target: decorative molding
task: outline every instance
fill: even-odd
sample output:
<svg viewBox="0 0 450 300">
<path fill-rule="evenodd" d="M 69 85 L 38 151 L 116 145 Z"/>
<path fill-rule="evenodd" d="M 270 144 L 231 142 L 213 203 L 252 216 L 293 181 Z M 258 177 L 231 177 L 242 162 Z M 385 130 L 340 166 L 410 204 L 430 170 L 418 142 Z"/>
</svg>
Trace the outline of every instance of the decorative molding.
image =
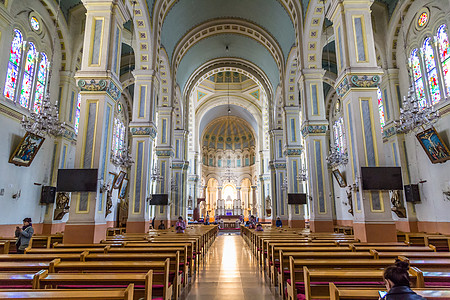
<svg viewBox="0 0 450 300">
<path fill-rule="evenodd" d="M 184 167 L 185 163 L 183 162 L 181 163 L 172 163 L 172 169 L 184 169 Z"/>
<path fill-rule="evenodd" d="M 274 168 L 277 169 L 286 169 L 286 163 L 274 163 Z"/>
<path fill-rule="evenodd" d="M 305 125 L 302 129 L 302 134 L 304 138 L 310 134 L 324 134 L 327 132 L 328 126 L 326 125 Z"/>
<path fill-rule="evenodd" d="M 15 119 L 19 121 L 21 121 L 24 115 L 22 113 L 18 112 L 15 110 L 7 106 L 2 103 L 0 103 L 0 113 L 2 113 Z M 13 104 L 13 102 L 10 103 Z"/>
<path fill-rule="evenodd" d="M 155 130 L 154 129 L 149 127 L 132 127 L 131 126 L 130 131 L 133 136 L 150 136 L 152 132 L 151 129 Z"/>
<path fill-rule="evenodd" d="M 260 181 L 266 181 L 270 180 L 270 176 L 268 175 L 261 175 L 259 178 Z"/>
<path fill-rule="evenodd" d="M 351 89 L 356 88 L 373 88 L 377 87 L 380 83 L 381 77 L 378 75 L 353 75 L 349 74 L 343 78 L 341 82 L 336 86 L 336 91 L 339 96 L 342 97 Z"/>
<path fill-rule="evenodd" d="M 173 157 L 174 155 L 173 151 L 171 150 L 157 150 L 156 153 L 157 156 L 160 157 Z"/>
<path fill-rule="evenodd" d="M 395 126 L 391 126 L 391 127 L 383 129 L 383 141 L 386 141 L 391 137 L 397 134 L 397 131 Z"/>
<path fill-rule="evenodd" d="M 302 149 L 300 148 L 296 148 L 298 149 L 288 149 L 284 151 L 284 155 L 287 156 L 301 156 L 302 152 Z"/>
<path fill-rule="evenodd" d="M 87 80 L 81 79 L 78 82 L 78 86 L 80 87 L 81 91 L 88 91 L 92 92 L 97 91 L 105 91 L 109 95 L 116 101 L 120 98 L 121 94 L 121 90 L 115 84 L 112 80 L 109 80 L 101 79 L 97 81 L 95 79 L 91 79 L 88 84 Z"/>
</svg>

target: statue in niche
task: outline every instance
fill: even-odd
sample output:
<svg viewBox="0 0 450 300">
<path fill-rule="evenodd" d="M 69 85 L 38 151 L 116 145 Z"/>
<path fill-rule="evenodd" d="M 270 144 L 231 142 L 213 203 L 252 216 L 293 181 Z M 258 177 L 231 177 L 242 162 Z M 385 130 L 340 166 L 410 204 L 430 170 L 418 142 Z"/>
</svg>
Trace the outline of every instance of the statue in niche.
<svg viewBox="0 0 450 300">
<path fill-rule="evenodd" d="M 57 194 L 56 202 L 56 206 L 54 214 L 54 220 L 62 220 L 65 214 L 69 212 L 70 205 L 69 207 L 69 205 L 70 199 L 68 194 L 63 192 L 61 192 Z"/>
<path fill-rule="evenodd" d="M 350 189 L 349 188 L 346 192 L 347 196 L 347 200 L 350 207 L 348 211 L 353 217 L 354 214 L 353 207 L 352 194 L 352 190 Z"/>
<path fill-rule="evenodd" d="M 106 204 L 105 217 L 106 217 L 112 212 L 111 209 L 113 205 L 112 200 L 112 188 L 108 188 L 110 189 L 107 189 L 107 197 Z"/>
<path fill-rule="evenodd" d="M 192 196 L 189 196 L 188 199 L 188 206 L 191 210 L 193 206 L 193 203 Z"/>
<path fill-rule="evenodd" d="M 402 203 L 400 199 L 400 195 L 398 190 L 394 190 L 396 191 L 392 191 L 391 196 L 391 202 L 393 206 L 391 209 L 399 218 L 406 218 L 406 209 L 404 208 Z"/>
</svg>

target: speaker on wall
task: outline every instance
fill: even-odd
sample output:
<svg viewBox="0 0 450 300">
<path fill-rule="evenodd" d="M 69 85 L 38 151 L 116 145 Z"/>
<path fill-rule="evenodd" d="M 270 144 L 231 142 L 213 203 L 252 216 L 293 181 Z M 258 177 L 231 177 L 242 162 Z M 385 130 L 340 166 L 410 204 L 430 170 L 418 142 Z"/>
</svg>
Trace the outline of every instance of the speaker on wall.
<svg viewBox="0 0 450 300">
<path fill-rule="evenodd" d="M 406 202 L 420 202 L 420 195 L 419 188 L 418 184 L 412 184 L 408 185 L 405 185 L 404 187 Z"/>
<path fill-rule="evenodd" d="M 53 203 L 55 202 L 56 192 L 56 187 L 50 186 L 44 186 L 42 187 L 40 203 L 43 204 L 48 204 Z"/>
</svg>

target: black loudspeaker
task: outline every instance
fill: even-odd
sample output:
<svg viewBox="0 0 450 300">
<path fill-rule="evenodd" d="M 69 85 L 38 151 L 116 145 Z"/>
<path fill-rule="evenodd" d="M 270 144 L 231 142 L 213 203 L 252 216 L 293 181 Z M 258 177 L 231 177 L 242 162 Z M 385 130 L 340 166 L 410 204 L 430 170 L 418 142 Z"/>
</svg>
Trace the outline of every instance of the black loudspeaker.
<svg viewBox="0 0 450 300">
<path fill-rule="evenodd" d="M 415 203 L 416 202 L 420 202 L 420 197 L 419 188 L 418 184 L 411 184 L 409 185 L 405 185 L 404 187 L 406 202 L 411 202 Z"/>
<path fill-rule="evenodd" d="M 56 192 L 56 187 L 50 186 L 43 186 L 42 189 L 40 203 L 43 204 L 48 204 L 53 203 L 55 202 Z"/>
</svg>

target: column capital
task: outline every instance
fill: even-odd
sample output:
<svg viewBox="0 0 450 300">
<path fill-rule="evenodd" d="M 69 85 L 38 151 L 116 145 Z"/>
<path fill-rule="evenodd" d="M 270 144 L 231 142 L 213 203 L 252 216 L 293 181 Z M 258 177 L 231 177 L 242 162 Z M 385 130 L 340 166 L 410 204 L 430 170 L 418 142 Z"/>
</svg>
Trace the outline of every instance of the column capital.
<svg viewBox="0 0 450 300">
<path fill-rule="evenodd" d="M 157 131 L 156 125 L 152 122 L 148 123 L 148 122 L 143 123 L 135 122 L 131 122 L 129 126 L 130 128 L 130 132 L 133 137 L 136 136 L 149 136 L 153 141 L 156 137 Z"/>
<path fill-rule="evenodd" d="M 285 147 L 284 154 L 286 156 L 301 156 L 303 149 L 303 147 L 287 147 L 286 149 Z"/>
<path fill-rule="evenodd" d="M 303 123 L 301 133 L 302 131 L 303 138 L 305 138 L 310 135 L 323 135 L 327 133 L 328 128 L 328 124 L 325 119 L 321 122 L 314 122 L 308 121 Z"/>
<path fill-rule="evenodd" d="M 131 18 L 130 14 L 128 10 L 125 5 L 124 1 L 118 0 L 82 0 L 82 2 L 86 9 L 88 13 L 92 11 L 96 12 L 109 10 L 110 11 L 115 9 L 116 7 L 122 20 L 122 24 L 124 23 Z"/>
<path fill-rule="evenodd" d="M 377 89 L 381 81 L 381 76 L 384 74 L 381 68 L 369 68 L 367 73 L 353 73 L 346 71 L 342 72 L 335 84 L 335 89 L 338 95 L 343 99 L 351 89 L 363 89 L 367 90 L 369 88 Z"/>
<path fill-rule="evenodd" d="M 151 69 L 136 69 L 131 72 L 136 80 L 145 80 L 150 81 L 154 79 L 158 79 L 156 70 Z"/>
<path fill-rule="evenodd" d="M 78 82 L 77 84 L 80 89 L 80 93 L 100 92 L 104 92 L 108 95 L 115 101 L 116 101 L 120 98 L 122 90 L 122 85 L 114 81 L 112 76 L 98 76 L 86 77 L 86 75 L 93 72 L 86 72 L 80 71 L 76 73 L 75 78 Z"/>
<path fill-rule="evenodd" d="M 298 77 L 298 82 L 304 81 L 307 80 L 323 80 L 321 79 L 325 76 L 326 70 L 321 68 L 319 69 L 313 69 L 309 68 L 311 69 L 303 69 Z"/>
</svg>

